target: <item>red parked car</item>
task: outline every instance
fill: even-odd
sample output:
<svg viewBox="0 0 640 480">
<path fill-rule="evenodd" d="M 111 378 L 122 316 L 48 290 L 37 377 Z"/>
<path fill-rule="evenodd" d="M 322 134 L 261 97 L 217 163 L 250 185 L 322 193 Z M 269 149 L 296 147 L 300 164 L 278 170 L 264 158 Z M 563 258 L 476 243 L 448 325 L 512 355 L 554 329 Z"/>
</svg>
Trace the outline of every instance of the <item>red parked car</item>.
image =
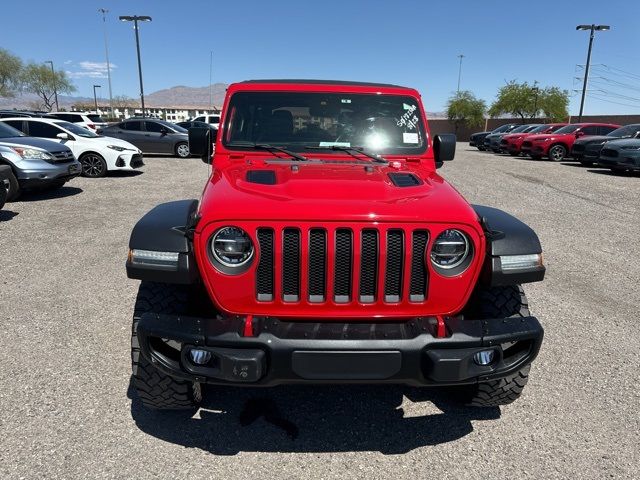
<svg viewBox="0 0 640 480">
<path fill-rule="evenodd" d="M 552 133 L 568 124 L 564 123 L 554 123 L 552 124 L 548 124 L 540 125 L 529 132 L 523 133 L 509 134 L 504 136 L 501 141 L 501 146 L 502 150 L 507 152 L 512 156 L 518 156 L 521 152 L 522 143 L 531 135 Z"/>
<path fill-rule="evenodd" d="M 577 123 L 564 126 L 550 134 L 531 135 L 522 142 L 521 152 L 530 156 L 534 159 L 540 159 L 545 156 L 554 161 L 562 161 L 571 151 L 573 144 L 577 138 L 592 135 L 605 135 L 620 127 L 619 125 L 600 123 Z"/>
<path fill-rule="evenodd" d="M 520 284 L 544 279 L 540 241 L 530 228 L 502 210 L 468 203 L 436 170 L 455 156 L 455 135 L 430 135 L 420 95 L 415 89 L 391 85 L 320 80 L 262 80 L 232 84 L 227 90 L 213 156 L 209 128 L 189 128 L 189 150 L 214 166 L 200 199 L 169 202 L 155 207 L 136 224 L 130 237 L 127 276 L 142 280 L 132 318 L 132 383 L 142 404 L 151 408 L 194 408 L 202 398 L 201 384 L 249 386 L 314 383 L 375 383 L 438 387 L 457 385 L 461 401 L 476 406 L 495 406 L 512 402 L 520 395 L 543 339 L 543 328 L 530 312 Z"/>
</svg>

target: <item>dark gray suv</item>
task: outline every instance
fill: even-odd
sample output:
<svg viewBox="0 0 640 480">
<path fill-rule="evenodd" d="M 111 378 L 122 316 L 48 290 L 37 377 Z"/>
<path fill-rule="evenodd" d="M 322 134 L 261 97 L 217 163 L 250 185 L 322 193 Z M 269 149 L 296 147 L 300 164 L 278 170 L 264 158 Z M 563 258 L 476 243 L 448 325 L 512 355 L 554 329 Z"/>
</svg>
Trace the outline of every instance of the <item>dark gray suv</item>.
<svg viewBox="0 0 640 480">
<path fill-rule="evenodd" d="M 145 154 L 172 154 L 182 158 L 186 158 L 190 156 L 187 130 L 175 124 L 161 120 L 133 118 L 98 130 L 98 134 L 122 139 L 131 143 L 140 149 Z"/>
</svg>

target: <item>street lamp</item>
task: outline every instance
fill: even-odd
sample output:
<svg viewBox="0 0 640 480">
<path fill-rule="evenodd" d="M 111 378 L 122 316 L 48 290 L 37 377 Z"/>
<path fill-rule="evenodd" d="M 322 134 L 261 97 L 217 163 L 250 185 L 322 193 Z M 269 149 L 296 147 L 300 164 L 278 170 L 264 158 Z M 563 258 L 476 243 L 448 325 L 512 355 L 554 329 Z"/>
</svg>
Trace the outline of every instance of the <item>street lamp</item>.
<svg viewBox="0 0 640 480">
<path fill-rule="evenodd" d="M 57 93 L 57 89 L 55 73 L 53 63 L 51 60 L 43 62 L 50 64 L 51 68 L 54 91 L 56 107 L 56 111 L 59 111 L 58 97 Z"/>
<path fill-rule="evenodd" d="M 590 59 L 592 50 L 592 47 L 595 31 L 605 31 L 610 30 L 610 26 L 606 25 L 598 25 L 593 24 L 589 25 L 580 25 L 576 26 L 576 30 L 589 30 L 590 34 L 588 50 L 587 59 L 585 67 L 585 72 L 579 113 L 578 122 L 581 122 L 582 119 L 584 103 L 587 86 L 590 63 Z"/>
<path fill-rule="evenodd" d="M 96 88 L 101 88 L 101 85 L 93 85 L 94 102 L 96 114 L 98 114 L 98 108 L 96 92 Z"/>
<path fill-rule="evenodd" d="M 134 22 L 134 26 L 136 43 L 138 66 L 139 74 L 140 90 L 140 94 L 142 111 L 142 116 L 145 117 L 145 110 L 144 97 L 143 82 L 141 62 L 139 40 L 139 31 L 138 22 L 147 22 L 153 19 L 149 16 L 139 16 L 135 15 L 133 16 L 121 16 L 118 18 L 122 21 L 129 22 L 131 21 Z"/>
<path fill-rule="evenodd" d="M 113 103 L 112 90 L 111 73 L 109 56 L 108 43 L 106 21 L 106 15 L 109 11 L 105 9 L 101 8 L 97 10 L 102 14 L 105 49 L 107 68 L 108 83 L 109 93 L 109 104 L 112 118 L 113 116 Z"/>
<path fill-rule="evenodd" d="M 462 54 L 458 55 L 458 56 L 460 60 L 459 63 L 459 71 L 457 89 L 458 94 L 460 91 L 461 72 L 462 66 L 462 61 L 464 57 L 464 55 Z"/>
<path fill-rule="evenodd" d="M 534 84 L 531 90 L 534 94 L 534 118 L 537 118 L 537 111 L 538 113 L 537 105 L 538 97 L 540 89 L 537 86 L 538 81 L 534 81 Z"/>
</svg>

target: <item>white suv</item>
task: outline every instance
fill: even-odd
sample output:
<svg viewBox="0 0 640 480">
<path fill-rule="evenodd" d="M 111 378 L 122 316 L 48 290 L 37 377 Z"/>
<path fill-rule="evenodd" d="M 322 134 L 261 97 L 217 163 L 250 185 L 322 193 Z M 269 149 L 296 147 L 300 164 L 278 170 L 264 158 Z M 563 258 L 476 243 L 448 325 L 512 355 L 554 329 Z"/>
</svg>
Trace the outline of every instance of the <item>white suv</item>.
<svg viewBox="0 0 640 480">
<path fill-rule="evenodd" d="M 204 122 L 205 123 L 211 124 L 214 128 L 218 129 L 219 127 L 220 117 L 220 113 L 216 113 L 218 114 L 214 114 L 202 115 L 194 118 L 192 121 Z"/>
<path fill-rule="evenodd" d="M 87 112 L 52 112 L 50 115 L 62 120 L 79 125 L 94 131 L 100 128 L 106 127 L 109 124 L 103 120 L 99 114 Z"/>
<path fill-rule="evenodd" d="M 105 175 L 108 170 L 134 170 L 144 165 L 142 152 L 134 145 L 126 141 L 117 138 L 100 136 L 93 132 L 76 124 L 56 119 L 30 118 L 4 118 L 0 121 L 17 129 L 29 136 L 44 138 L 56 141 L 69 147 L 82 166 L 82 175 L 89 177 L 100 177 Z"/>
</svg>

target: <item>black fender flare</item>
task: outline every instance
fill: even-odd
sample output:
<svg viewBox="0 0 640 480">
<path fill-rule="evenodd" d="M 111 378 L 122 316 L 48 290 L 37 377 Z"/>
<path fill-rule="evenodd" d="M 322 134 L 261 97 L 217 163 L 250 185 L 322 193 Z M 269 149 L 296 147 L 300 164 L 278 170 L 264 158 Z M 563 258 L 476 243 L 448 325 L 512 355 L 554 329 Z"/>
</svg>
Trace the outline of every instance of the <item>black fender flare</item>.
<svg viewBox="0 0 640 480">
<path fill-rule="evenodd" d="M 542 281 L 546 271 L 543 265 L 507 272 L 502 271 L 500 256 L 507 256 L 537 254 L 542 254 L 542 247 L 538 237 L 533 229 L 520 220 L 506 212 L 492 207 L 477 205 L 471 205 L 477 215 L 485 233 L 487 247 L 486 256 L 481 276 L 481 282 L 492 286 L 503 285 L 510 285 Z"/>
<path fill-rule="evenodd" d="M 198 201 L 194 199 L 169 202 L 157 205 L 140 219 L 133 228 L 129 242 L 129 254 L 126 264 L 127 276 L 130 278 L 164 283 L 185 284 L 198 283 L 200 276 L 193 252 L 192 237 L 194 229 L 198 219 L 196 214 L 198 205 Z M 178 259 L 175 266 L 145 264 L 134 260 L 133 250 L 178 253 Z"/>
</svg>

